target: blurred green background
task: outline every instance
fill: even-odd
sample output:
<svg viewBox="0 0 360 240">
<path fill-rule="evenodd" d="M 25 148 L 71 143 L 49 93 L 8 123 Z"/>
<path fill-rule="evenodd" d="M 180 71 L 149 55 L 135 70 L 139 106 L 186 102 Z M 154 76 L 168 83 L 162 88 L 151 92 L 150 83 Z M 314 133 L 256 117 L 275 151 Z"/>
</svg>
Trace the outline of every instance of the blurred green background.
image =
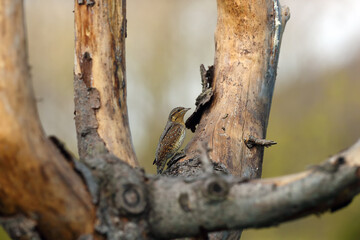
<svg viewBox="0 0 360 240">
<path fill-rule="evenodd" d="M 360 136 L 360 2 L 356 0 L 335 1 L 307 0 L 300 1 L 290 0 L 282 0 L 280 4 L 289 5 L 291 12 L 291 18 L 286 27 L 283 39 L 279 63 L 278 75 L 269 122 L 267 139 L 277 140 L 278 144 L 266 150 L 263 169 L 263 177 L 272 177 L 302 171 L 308 166 L 320 162 L 355 142 Z M 150 173 L 155 172 L 152 162 L 158 139 L 165 125 L 169 111 L 176 106 L 194 107 L 195 99 L 201 90 L 199 68 L 199 64 L 212 65 L 214 56 L 214 43 L 213 36 L 216 24 L 216 0 L 181 1 L 167 0 L 128 0 L 127 5 L 128 16 L 127 63 L 128 95 L 129 114 L 134 146 L 142 166 Z M 73 1 L 55 1 L 25 0 L 32 79 L 37 98 L 39 111 L 45 131 L 62 139 L 72 151 L 76 152 L 76 140 L 73 116 L 73 91 L 72 87 L 74 50 L 73 29 Z M 303 239 L 355 240 L 360 238 L 360 229 L 357 221 L 360 214 L 360 198 L 355 198 L 352 204 L 344 209 L 335 213 L 309 217 L 270 228 L 244 231 L 242 239 L 288 239 L 292 240 Z M 0 239 L 6 239 L 0 228 Z"/>
</svg>

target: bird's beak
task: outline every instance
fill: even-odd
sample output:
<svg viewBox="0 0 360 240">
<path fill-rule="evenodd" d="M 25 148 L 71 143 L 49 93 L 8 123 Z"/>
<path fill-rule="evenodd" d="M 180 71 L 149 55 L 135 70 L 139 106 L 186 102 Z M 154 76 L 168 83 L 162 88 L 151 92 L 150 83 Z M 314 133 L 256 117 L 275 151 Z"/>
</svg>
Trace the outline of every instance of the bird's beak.
<svg viewBox="0 0 360 240">
<path fill-rule="evenodd" d="M 182 109 L 182 110 L 180 114 L 184 116 L 188 110 L 192 109 L 190 108 L 186 108 Z"/>
</svg>

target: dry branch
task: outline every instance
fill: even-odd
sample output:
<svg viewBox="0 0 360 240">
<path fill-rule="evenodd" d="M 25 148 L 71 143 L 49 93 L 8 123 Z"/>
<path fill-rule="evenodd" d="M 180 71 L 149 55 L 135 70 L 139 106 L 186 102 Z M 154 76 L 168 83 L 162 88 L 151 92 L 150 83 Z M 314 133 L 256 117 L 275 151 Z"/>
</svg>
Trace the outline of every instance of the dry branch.
<svg viewBox="0 0 360 240">
<path fill-rule="evenodd" d="M 124 161 L 133 166 L 138 166 L 132 143 L 128 119 L 126 96 L 125 45 L 126 31 L 126 1 L 100 0 L 95 3 L 92 1 L 75 1 L 75 75 L 74 83 L 75 93 L 75 117 L 78 140 L 78 145 L 80 157 L 85 160 L 99 154 L 110 152 Z"/>
<path fill-rule="evenodd" d="M 150 183 L 151 193 L 150 201 L 151 207 L 149 218 L 152 231 L 156 237 L 165 239 L 198 235 L 204 232 L 220 230 L 227 230 L 265 227 L 277 225 L 283 222 L 295 219 L 312 214 L 317 214 L 329 210 L 334 211 L 348 204 L 356 194 L 360 193 L 360 139 L 353 147 L 332 157 L 320 165 L 304 172 L 278 178 L 246 181 L 242 178 L 231 176 L 223 176 L 211 174 L 198 178 L 187 179 L 175 178 L 163 178 L 154 180 Z"/>
<path fill-rule="evenodd" d="M 42 236 L 47 239 L 56 239 L 59 235 L 64 239 L 74 239 L 83 234 L 93 233 L 93 225 L 95 218 L 95 211 L 85 187 L 81 179 L 72 169 L 65 159 L 52 143 L 46 136 L 40 124 L 30 79 L 24 23 L 23 1 L 19 0 L 3 0 L 0 5 L 0 99 L 0 215 L 12 215 L 18 213 L 22 214 L 23 220 L 18 222 L 32 222 L 36 231 L 40 231 Z M 11 224 L 7 226 L 14 226 L 17 224 Z"/>
</svg>

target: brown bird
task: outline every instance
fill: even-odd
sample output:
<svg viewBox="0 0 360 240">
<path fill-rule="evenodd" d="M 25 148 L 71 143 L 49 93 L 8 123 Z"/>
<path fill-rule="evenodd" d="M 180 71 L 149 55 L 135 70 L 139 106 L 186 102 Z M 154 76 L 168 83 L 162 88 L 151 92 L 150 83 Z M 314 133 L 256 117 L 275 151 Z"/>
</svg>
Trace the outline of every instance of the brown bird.
<svg viewBox="0 0 360 240">
<path fill-rule="evenodd" d="M 158 146 L 157 146 L 155 159 L 153 163 L 157 165 L 157 173 L 160 174 L 164 169 L 167 161 L 172 158 L 179 149 L 183 143 L 185 136 L 185 131 L 184 114 L 191 108 L 177 107 L 172 110 L 169 115 L 167 123 L 163 132 L 159 140 Z"/>
</svg>

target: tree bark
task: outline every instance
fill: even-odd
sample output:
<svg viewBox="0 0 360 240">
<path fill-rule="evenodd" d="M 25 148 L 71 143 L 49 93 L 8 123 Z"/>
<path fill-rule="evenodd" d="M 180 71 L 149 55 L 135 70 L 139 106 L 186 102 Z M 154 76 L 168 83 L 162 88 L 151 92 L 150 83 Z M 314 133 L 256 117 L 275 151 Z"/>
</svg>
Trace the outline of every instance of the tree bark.
<svg viewBox="0 0 360 240">
<path fill-rule="evenodd" d="M 266 131 L 275 82 L 278 59 L 282 34 L 286 22 L 289 18 L 289 8 L 281 8 L 279 0 L 246 1 L 217 0 L 217 26 L 215 34 L 215 58 L 214 65 L 203 77 L 203 93 L 208 95 L 206 103 L 202 103 L 201 109 L 197 108 L 194 115 L 190 117 L 186 125 L 193 130 L 197 124 L 195 134 L 185 149 L 186 156 L 181 161 L 198 158 L 199 142 L 205 142 L 211 150 L 209 154 L 212 161 L 223 164 L 228 172 L 234 175 L 250 178 L 261 178 L 264 145 L 258 144 L 249 147 L 244 140 L 250 137 L 260 140 L 266 138 Z M 241 232 L 211 234 L 210 239 L 240 239 Z M 204 78 L 208 79 L 204 84 Z"/>
<path fill-rule="evenodd" d="M 282 8 L 277 0 L 248 1 L 244 0 L 237 1 L 231 0 L 217 0 L 218 15 L 217 26 L 215 34 L 215 57 L 213 78 L 209 84 L 212 89 L 212 100 L 205 109 L 196 129 L 194 137 L 186 147 L 186 156 L 183 160 L 192 159 L 198 155 L 198 142 L 207 142 L 210 149 L 210 158 L 215 162 L 220 162 L 224 164 L 231 174 L 251 178 L 257 178 L 261 175 L 264 146 L 258 146 L 251 148 L 247 147 L 244 140 L 250 136 L 260 139 L 266 138 L 266 131 L 275 81 L 282 32 L 289 17 L 289 8 Z M 190 125 L 196 125 L 196 121 Z"/>
<path fill-rule="evenodd" d="M 80 158 L 85 159 L 104 152 L 110 152 L 124 161 L 133 166 L 138 166 L 132 143 L 129 125 L 126 97 L 125 45 L 126 31 L 126 1 L 100 0 L 98 1 L 75 1 L 75 66 L 74 71 L 75 77 L 74 81 L 75 95 L 75 118 L 78 140 L 78 146 Z"/>
<path fill-rule="evenodd" d="M 19 212 L 23 213 L 27 218 L 36 219 L 36 227 L 46 239 L 56 239 L 59 235 L 64 239 L 74 239 L 83 234 L 89 234 L 93 232 L 93 226 L 95 218 L 95 212 L 89 196 L 80 177 L 73 171 L 70 165 L 52 143 L 47 138 L 40 124 L 30 79 L 24 22 L 23 2 L 19 0 L 2 0 L 0 6 L 0 129 L 0 215 L 12 215 Z"/>
</svg>

